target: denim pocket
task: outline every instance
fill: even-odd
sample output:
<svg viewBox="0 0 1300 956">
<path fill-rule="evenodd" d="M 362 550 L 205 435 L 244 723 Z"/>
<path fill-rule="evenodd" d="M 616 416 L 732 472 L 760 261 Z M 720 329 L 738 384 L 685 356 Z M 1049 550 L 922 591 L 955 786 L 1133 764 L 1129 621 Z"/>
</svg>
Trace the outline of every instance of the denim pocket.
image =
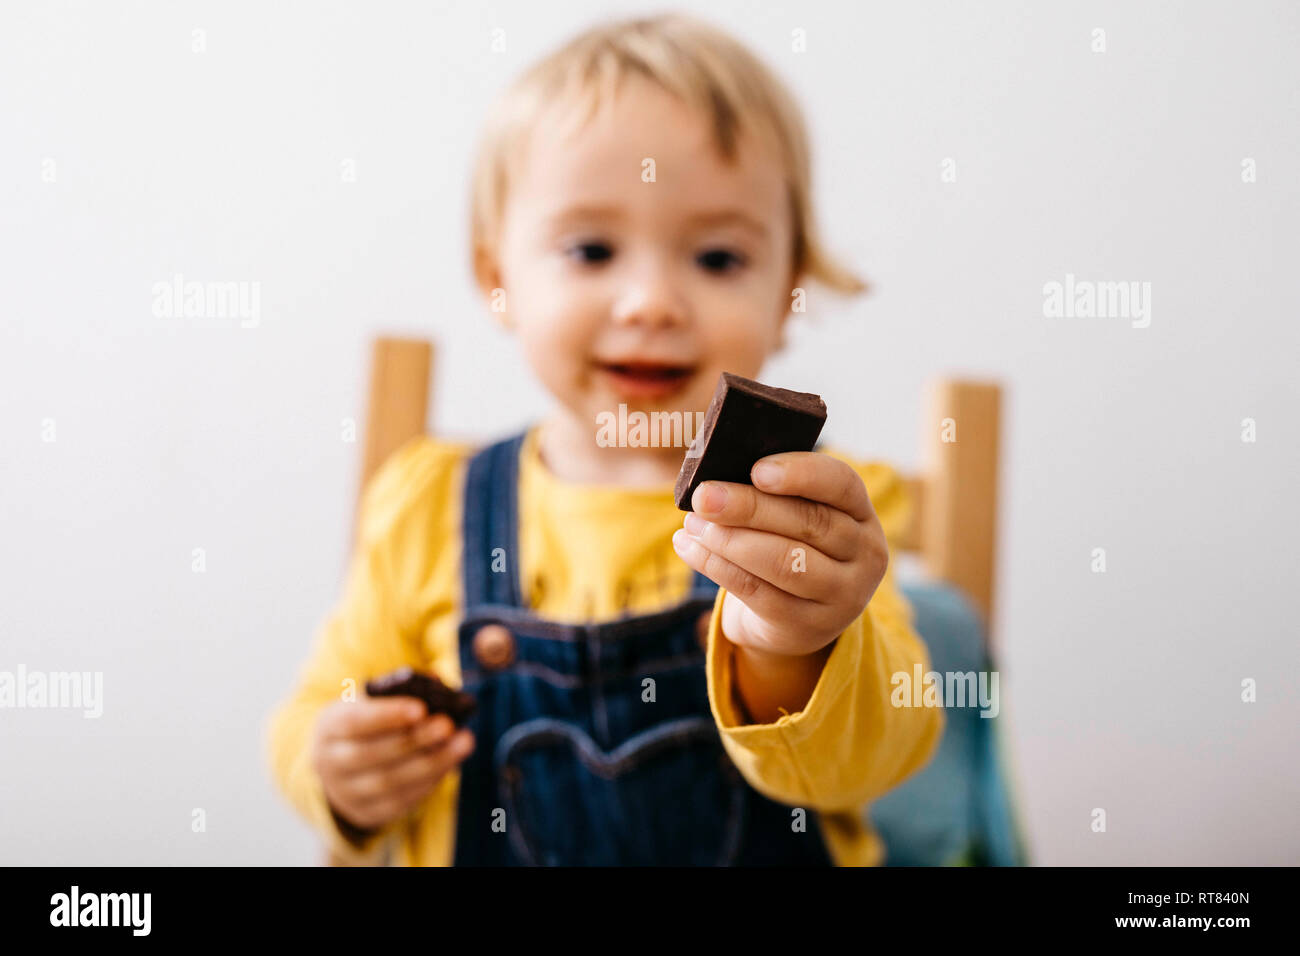
<svg viewBox="0 0 1300 956">
<path fill-rule="evenodd" d="M 712 718 L 691 717 L 662 723 L 632 737 L 611 752 L 605 752 L 580 728 L 547 717 L 516 725 L 499 739 L 495 759 L 508 836 L 520 859 L 534 865 L 732 865 L 738 854 L 746 807 L 746 786 L 723 748 Z"/>
</svg>

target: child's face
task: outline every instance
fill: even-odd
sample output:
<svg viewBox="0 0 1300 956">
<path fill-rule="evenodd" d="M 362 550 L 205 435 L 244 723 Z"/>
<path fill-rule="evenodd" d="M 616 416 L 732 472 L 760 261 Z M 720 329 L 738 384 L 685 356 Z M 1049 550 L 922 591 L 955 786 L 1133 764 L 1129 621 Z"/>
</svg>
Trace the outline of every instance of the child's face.
<svg viewBox="0 0 1300 956">
<path fill-rule="evenodd" d="M 629 409 L 697 411 L 706 408 L 722 370 L 756 378 L 766 356 L 777 347 L 791 300 L 792 229 L 783 172 L 778 158 L 755 141 L 741 140 L 737 164 L 729 167 L 718 154 L 705 118 L 646 81 L 632 80 L 616 100 L 580 128 L 561 110 L 550 110 L 534 128 L 507 205 L 494 279 L 506 292 L 506 312 L 533 369 L 579 427 L 586 422 L 595 440 L 597 415 L 625 403 Z"/>
</svg>

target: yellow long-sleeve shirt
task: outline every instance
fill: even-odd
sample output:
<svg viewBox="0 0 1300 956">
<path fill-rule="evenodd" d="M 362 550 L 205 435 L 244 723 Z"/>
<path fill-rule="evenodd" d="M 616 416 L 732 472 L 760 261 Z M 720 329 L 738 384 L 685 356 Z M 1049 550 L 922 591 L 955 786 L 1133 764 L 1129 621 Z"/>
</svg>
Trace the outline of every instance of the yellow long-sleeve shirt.
<svg viewBox="0 0 1300 956">
<path fill-rule="evenodd" d="M 324 625 L 294 693 L 271 717 L 268 754 L 274 778 L 293 806 L 322 834 L 332 852 L 349 863 L 377 862 L 389 846 L 398 865 L 449 865 L 453 860 L 459 773 L 451 771 L 419 806 L 357 846 L 338 829 L 310 760 L 310 742 L 318 713 L 342 697 L 344 688 L 405 665 L 430 670 L 452 686 L 461 686 L 456 630 L 461 616 L 461 504 L 466 465 L 474 450 L 470 445 L 423 437 L 409 441 L 383 464 L 363 492 L 356 545 L 342 599 Z M 730 759 L 753 787 L 776 801 L 817 811 L 831 857 L 838 865 L 877 865 L 883 861 L 884 845 L 863 819 L 862 807 L 923 767 L 936 747 L 945 723 L 941 708 L 896 708 L 890 705 L 891 674 L 930 668 L 927 650 L 913 629 L 912 612 L 889 571 L 862 615 L 841 635 L 805 708 L 769 724 L 745 725 L 734 706 L 731 685 L 733 646 L 719 634 L 724 589 L 719 589 L 708 640 L 707 685 L 711 710 Z M 692 572 L 672 551 L 671 536 L 682 521 L 670 485 L 644 490 L 563 482 L 541 462 L 535 426 L 524 441 L 520 466 L 519 535 L 521 581 L 530 607 L 537 615 L 557 620 L 605 620 L 627 610 L 648 613 L 681 601 L 689 589 Z M 858 463 L 828 449 L 860 473 L 892 548 L 909 517 L 905 486 L 893 469 L 878 463 Z"/>
</svg>

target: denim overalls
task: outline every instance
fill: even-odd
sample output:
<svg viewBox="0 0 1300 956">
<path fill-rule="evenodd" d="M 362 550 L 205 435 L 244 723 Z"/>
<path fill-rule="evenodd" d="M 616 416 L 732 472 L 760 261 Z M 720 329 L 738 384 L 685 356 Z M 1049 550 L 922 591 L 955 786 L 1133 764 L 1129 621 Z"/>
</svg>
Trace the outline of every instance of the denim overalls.
<svg viewBox="0 0 1300 956">
<path fill-rule="evenodd" d="M 656 613 L 591 624 L 561 624 L 537 618 L 522 604 L 518 570 L 518 464 L 524 433 L 481 450 L 469 463 L 464 498 L 464 616 L 457 633 L 464 688 L 478 699 L 478 710 L 468 723 L 476 738 L 476 749 L 461 767 L 454 864 L 459 865 L 827 865 L 831 863 L 814 811 L 806 810 L 803 830 L 792 827 L 792 809 L 760 795 L 742 778 L 723 748 L 707 698 L 704 652 L 697 635 L 697 619 L 713 607 L 718 587 L 697 571 L 690 595 L 678 606 Z M 510 657 L 486 667 L 475 650 L 475 636 L 487 626 L 512 641 Z"/>
</svg>

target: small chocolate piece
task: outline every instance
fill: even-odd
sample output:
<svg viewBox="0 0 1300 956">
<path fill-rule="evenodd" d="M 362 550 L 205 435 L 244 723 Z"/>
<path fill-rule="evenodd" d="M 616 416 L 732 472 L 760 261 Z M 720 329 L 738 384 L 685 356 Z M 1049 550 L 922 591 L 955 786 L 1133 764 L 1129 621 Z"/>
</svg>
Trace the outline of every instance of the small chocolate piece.
<svg viewBox="0 0 1300 956">
<path fill-rule="evenodd" d="M 692 493 L 701 482 L 712 480 L 751 484 L 750 470 L 758 459 L 777 453 L 813 450 L 826 418 L 826 406 L 820 396 L 765 385 L 728 372 L 723 372 L 699 431 L 687 452 L 675 486 L 675 499 L 679 510 L 692 511 Z"/>
<path fill-rule="evenodd" d="M 373 697 L 406 696 L 418 698 L 424 702 L 430 715 L 439 713 L 448 714 L 456 727 L 461 727 L 476 709 L 476 700 L 472 695 L 450 688 L 435 676 L 406 667 L 366 682 L 366 692 Z"/>
</svg>

